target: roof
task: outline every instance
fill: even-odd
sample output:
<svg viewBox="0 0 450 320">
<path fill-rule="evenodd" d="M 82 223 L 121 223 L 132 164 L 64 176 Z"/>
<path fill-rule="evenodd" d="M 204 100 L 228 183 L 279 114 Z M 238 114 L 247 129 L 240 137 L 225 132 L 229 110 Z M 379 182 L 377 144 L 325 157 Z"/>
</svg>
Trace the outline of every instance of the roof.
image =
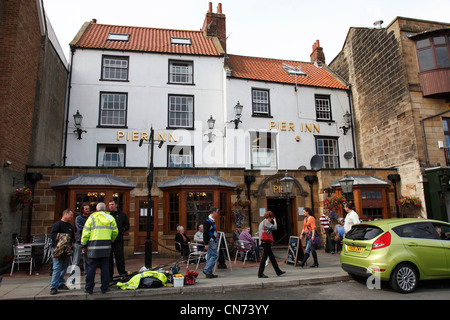
<svg viewBox="0 0 450 320">
<path fill-rule="evenodd" d="M 136 187 L 136 183 L 133 183 L 119 177 L 113 175 L 107 174 L 77 174 L 74 176 L 72 176 L 53 183 L 50 183 L 50 187 L 55 188 L 55 187 L 76 186 L 108 186 L 123 187 L 132 188 Z"/>
<path fill-rule="evenodd" d="M 93 49 L 146 52 L 167 53 L 175 54 L 198 55 L 221 56 L 214 43 L 214 38 L 205 37 L 202 31 L 189 31 L 142 27 L 123 26 L 99 24 L 95 22 L 85 23 L 79 33 L 71 43 L 74 48 Z M 129 34 L 129 41 L 116 41 L 107 39 L 110 33 L 117 34 Z M 182 38 L 187 38 L 191 39 L 191 45 L 181 44 L 171 44 L 171 37 Z"/>
<path fill-rule="evenodd" d="M 300 86 L 309 86 L 331 88 L 344 90 L 349 88 L 344 85 L 327 70 L 317 66 L 313 63 L 263 58 L 234 55 L 228 54 L 226 62 L 231 71 L 231 77 L 240 79 L 273 82 L 289 84 L 297 84 Z M 305 75 L 293 75 L 288 73 L 285 69 L 287 67 L 300 68 Z"/>
<path fill-rule="evenodd" d="M 205 175 L 201 176 L 191 175 L 182 175 L 182 176 L 166 181 L 162 182 L 157 185 L 160 188 L 174 187 L 191 186 L 222 186 L 224 187 L 235 188 L 236 184 L 212 175 Z"/>
<path fill-rule="evenodd" d="M 349 178 L 353 178 L 354 180 L 353 186 L 370 185 L 391 185 L 391 183 L 371 175 L 348 175 Z M 330 182 L 330 186 L 335 187 L 340 187 L 339 180 L 331 183 Z"/>
</svg>

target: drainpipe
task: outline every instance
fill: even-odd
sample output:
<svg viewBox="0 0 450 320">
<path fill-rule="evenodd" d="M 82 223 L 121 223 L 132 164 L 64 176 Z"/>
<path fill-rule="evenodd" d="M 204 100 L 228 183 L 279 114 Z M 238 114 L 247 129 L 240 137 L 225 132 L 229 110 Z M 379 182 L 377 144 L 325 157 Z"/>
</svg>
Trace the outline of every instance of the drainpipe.
<svg viewBox="0 0 450 320">
<path fill-rule="evenodd" d="M 349 103 L 350 114 L 352 114 L 352 139 L 353 151 L 354 157 L 353 155 L 354 163 L 354 167 L 357 168 L 358 168 L 357 162 L 357 158 L 355 142 L 355 128 L 354 123 L 355 123 L 353 119 L 355 115 L 354 114 L 353 109 L 352 98 L 352 94 L 351 90 L 347 90 L 347 92 Z"/>
<path fill-rule="evenodd" d="M 255 182 L 255 176 L 251 175 L 246 175 L 244 176 L 245 180 L 245 184 L 247 185 L 247 198 L 250 202 L 249 203 L 248 211 L 249 223 L 250 228 L 252 229 L 252 218 L 251 205 L 251 201 L 250 186 L 252 182 Z"/>
<path fill-rule="evenodd" d="M 72 45 L 71 48 L 71 54 L 70 61 L 69 76 L 67 89 L 66 108 L 65 132 L 64 142 L 63 155 L 63 166 L 66 166 L 67 150 L 68 127 L 69 123 L 69 106 L 70 100 L 71 86 L 72 74 L 73 58 L 75 50 L 75 49 Z"/>
</svg>

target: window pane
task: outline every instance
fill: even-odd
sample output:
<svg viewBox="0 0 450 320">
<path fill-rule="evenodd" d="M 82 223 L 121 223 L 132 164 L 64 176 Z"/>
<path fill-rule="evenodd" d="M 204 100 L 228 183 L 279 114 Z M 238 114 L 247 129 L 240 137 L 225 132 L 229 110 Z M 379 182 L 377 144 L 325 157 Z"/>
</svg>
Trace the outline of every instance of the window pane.
<svg viewBox="0 0 450 320">
<path fill-rule="evenodd" d="M 449 56 L 448 54 L 448 50 L 446 46 L 442 46 L 444 47 L 437 47 L 435 48 L 438 67 L 446 67 L 450 66 Z"/>
<path fill-rule="evenodd" d="M 338 144 L 338 143 L 337 139 L 318 139 L 317 142 L 317 151 L 318 155 L 322 157 L 323 161 L 323 167 L 326 168 L 339 168 Z"/>
<path fill-rule="evenodd" d="M 193 97 L 181 96 L 169 96 L 169 126 L 176 127 L 193 127 Z"/>
<path fill-rule="evenodd" d="M 269 92 L 264 90 L 252 90 L 253 110 L 254 113 L 258 113 L 269 114 Z"/>
<path fill-rule="evenodd" d="M 123 167 L 125 160 L 124 154 L 125 154 L 125 146 L 104 146 L 100 145 L 98 151 L 99 149 L 98 156 L 98 167 Z"/>
<path fill-rule="evenodd" d="M 430 39 L 422 39 L 424 40 L 420 40 L 416 42 L 417 47 L 418 49 L 426 47 L 431 45 Z"/>
<path fill-rule="evenodd" d="M 187 63 L 171 62 L 170 65 L 170 76 L 169 81 L 172 83 L 179 83 L 192 84 L 193 82 L 193 72 L 192 63 Z"/>
<path fill-rule="evenodd" d="M 320 120 L 331 120 L 331 110 L 330 101 L 329 97 L 316 97 L 315 104 L 316 102 L 316 118 Z"/>
<path fill-rule="evenodd" d="M 435 37 L 434 36 L 433 41 L 435 45 L 445 44 L 445 37 L 443 36 L 439 36 L 441 37 Z"/>
<path fill-rule="evenodd" d="M 188 192 L 186 195 L 186 203 L 187 219 L 187 223 L 186 230 L 197 230 L 198 225 L 204 223 L 209 214 L 209 210 L 213 203 L 213 192 Z"/>
<path fill-rule="evenodd" d="M 429 49 L 425 49 L 420 51 L 418 51 L 418 55 L 420 66 L 420 68 L 422 71 L 427 70 L 434 68 L 434 63 L 432 54 L 432 50 L 430 47 Z"/>
<path fill-rule="evenodd" d="M 109 94 L 103 93 L 101 96 L 101 106 L 100 125 L 108 125 L 125 126 L 126 107 L 127 109 L 126 100 L 126 94 Z"/>
<path fill-rule="evenodd" d="M 103 60 L 103 79 L 110 80 L 127 80 L 128 78 L 128 60 L 126 59 L 122 59 L 111 57 L 104 57 Z"/>
<path fill-rule="evenodd" d="M 169 149 L 169 162 L 168 166 L 171 167 L 193 167 L 193 154 L 192 147 L 183 147 L 175 146 Z"/>
</svg>

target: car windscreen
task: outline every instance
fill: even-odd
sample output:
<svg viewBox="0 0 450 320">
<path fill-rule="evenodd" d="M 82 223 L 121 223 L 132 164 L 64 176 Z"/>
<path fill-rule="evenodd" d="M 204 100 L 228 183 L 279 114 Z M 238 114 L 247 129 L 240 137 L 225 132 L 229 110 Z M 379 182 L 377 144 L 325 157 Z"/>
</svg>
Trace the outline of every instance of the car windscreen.
<svg viewBox="0 0 450 320">
<path fill-rule="evenodd" d="M 382 233 L 383 233 L 383 230 L 377 227 L 369 225 L 360 224 L 358 225 L 354 225 L 350 231 L 346 234 L 345 238 L 353 240 L 369 240 L 373 239 Z"/>
</svg>

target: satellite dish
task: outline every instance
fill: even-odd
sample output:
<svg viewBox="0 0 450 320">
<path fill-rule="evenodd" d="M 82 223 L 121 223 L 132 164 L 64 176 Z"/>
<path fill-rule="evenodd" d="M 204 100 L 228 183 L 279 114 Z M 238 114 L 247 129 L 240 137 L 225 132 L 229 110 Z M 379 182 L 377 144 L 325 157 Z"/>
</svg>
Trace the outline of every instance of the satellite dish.
<svg viewBox="0 0 450 320">
<path fill-rule="evenodd" d="M 311 159 L 310 164 L 312 169 L 316 170 L 322 168 L 323 164 L 323 158 L 318 155 L 314 155 Z"/>
<path fill-rule="evenodd" d="M 352 159 L 353 157 L 353 153 L 349 151 L 350 152 L 346 152 L 344 155 L 344 158 L 348 160 Z"/>
</svg>

